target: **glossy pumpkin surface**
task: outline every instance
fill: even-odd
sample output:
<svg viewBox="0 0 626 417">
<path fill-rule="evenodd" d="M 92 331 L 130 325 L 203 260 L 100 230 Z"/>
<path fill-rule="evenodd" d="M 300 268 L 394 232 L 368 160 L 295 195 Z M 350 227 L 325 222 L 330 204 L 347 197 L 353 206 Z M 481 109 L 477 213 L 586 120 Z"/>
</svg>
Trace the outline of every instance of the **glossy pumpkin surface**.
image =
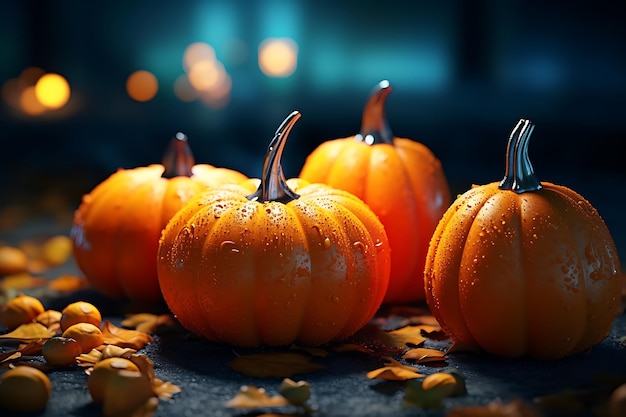
<svg viewBox="0 0 626 417">
<path fill-rule="evenodd" d="M 619 308 L 621 270 L 614 242 L 603 220 L 591 204 L 580 195 L 567 187 L 537 180 L 529 160 L 527 150 L 532 124 L 522 119 L 513 132 L 508 147 L 507 174 L 502 181 L 474 187 L 459 197 L 444 215 L 433 236 L 430 246 L 425 271 L 427 301 L 435 317 L 454 341 L 480 348 L 492 354 L 507 357 L 529 356 L 539 358 L 558 358 L 589 349 L 607 336 Z"/>
<path fill-rule="evenodd" d="M 318 146 L 306 159 L 299 176 L 311 182 L 319 182 L 348 191 L 365 201 L 383 223 L 392 249 L 392 264 L 390 282 L 384 302 L 389 304 L 425 300 L 423 272 L 429 241 L 439 220 L 451 202 L 449 187 L 440 162 L 427 146 L 411 139 L 394 137 L 385 119 L 383 105 L 392 88 L 384 81 L 374 91 L 364 110 L 361 133 L 355 136 L 327 141 Z"/>
<path fill-rule="evenodd" d="M 95 187 L 92 191 L 84 196 L 75 214 L 71 234 L 74 245 L 74 256 L 79 267 L 91 285 L 103 294 L 111 297 L 154 302 L 162 300 L 156 272 L 156 255 L 161 231 L 172 216 L 193 196 L 209 187 L 229 183 L 240 182 L 248 178 L 237 171 L 205 164 L 195 164 L 184 135 L 179 134 L 174 138 L 163 163 L 129 169 L 120 169 Z"/>
<path fill-rule="evenodd" d="M 300 179 L 285 180 L 280 165 L 280 157 L 287 135 L 300 114 L 294 111 L 280 126 L 269 148 L 261 179 L 212 189 L 200 194 L 188 202 L 171 220 L 163 232 L 158 253 L 158 276 L 165 301 L 184 327 L 210 340 L 240 346 L 279 346 L 291 344 L 315 345 L 350 336 L 369 321 L 380 306 L 388 284 L 390 264 L 389 246 L 383 226 L 372 211 L 360 200 L 351 194 L 319 184 L 310 184 Z"/>
</svg>

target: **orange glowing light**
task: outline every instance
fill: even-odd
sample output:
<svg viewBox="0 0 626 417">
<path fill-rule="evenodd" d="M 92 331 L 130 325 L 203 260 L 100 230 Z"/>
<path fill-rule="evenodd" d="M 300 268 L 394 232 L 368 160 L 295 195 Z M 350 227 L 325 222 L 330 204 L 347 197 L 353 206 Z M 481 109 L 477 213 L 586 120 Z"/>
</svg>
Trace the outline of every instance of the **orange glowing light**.
<svg viewBox="0 0 626 417">
<path fill-rule="evenodd" d="M 291 38 L 271 38 L 265 40 L 259 45 L 258 52 L 258 63 L 259 67 L 264 74 L 271 77 L 286 77 L 294 73 L 297 65 L 298 49 L 297 44 Z"/>
<path fill-rule="evenodd" d="M 232 80 L 228 73 L 224 73 L 218 84 L 211 89 L 200 93 L 200 100 L 211 108 L 222 108 L 226 106 L 230 100 L 230 98 L 232 87 Z"/>
<path fill-rule="evenodd" d="M 51 109 L 58 109 L 64 106 L 69 100 L 71 92 L 69 84 L 63 76 L 53 73 L 48 73 L 41 76 L 37 81 L 34 88 L 36 98 L 44 107 Z"/>
<path fill-rule="evenodd" d="M 197 91 L 193 88 L 185 74 L 181 74 L 175 81 L 174 86 L 174 93 L 178 99 L 184 102 L 190 102 L 195 100 L 198 96 Z"/>
<path fill-rule="evenodd" d="M 194 88 L 199 91 L 206 91 L 210 90 L 219 84 L 224 77 L 225 71 L 223 64 L 218 61 L 200 61 L 191 68 L 188 74 L 188 78 L 191 85 Z"/>
<path fill-rule="evenodd" d="M 129 75 L 126 82 L 126 90 L 128 95 L 133 99 L 140 102 L 146 102 L 154 98 L 159 88 L 158 82 L 156 76 L 150 72 L 145 70 L 137 70 Z"/>
<path fill-rule="evenodd" d="M 21 85 L 20 79 L 16 78 L 12 78 L 4 82 L 2 89 L 2 96 L 5 102 L 12 107 L 19 110 L 21 107 L 20 101 L 23 88 Z"/>
<path fill-rule="evenodd" d="M 22 90 L 20 97 L 20 106 L 23 112 L 29 115 L 35 116 L 44 113 L 47 109 L 39 100 L 36 93 L 35 86 L 29 86 Z"/>
<path fill-rule="evenodd" d="M 210 45 L 206 43 L 202 42 L 194 42 L 187 46 L 184 52 L 183 57 L 183 66 L 184 70 L 188 72 L 197 64 L 205 61 L 212 62 L 216 60 L 216 56 L 214 48 Z"/>
<path fill-rule="evenodd" d="M 32 66 L 26 68 L 20 73 L 19 78 L 24 88 L 28 86 L 34 86 L 39 79 L 39 78 L 45 74 L 45 71 L 39 67 Z"/>
</svg>

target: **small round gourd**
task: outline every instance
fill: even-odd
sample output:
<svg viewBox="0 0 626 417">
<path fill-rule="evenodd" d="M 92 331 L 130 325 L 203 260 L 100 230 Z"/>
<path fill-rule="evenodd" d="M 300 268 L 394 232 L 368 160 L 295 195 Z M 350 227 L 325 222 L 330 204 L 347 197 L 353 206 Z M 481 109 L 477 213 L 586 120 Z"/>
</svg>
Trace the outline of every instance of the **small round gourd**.
<svg viewBox="0 0 626 417">
<path fill-rule="evenodd" d="M 71 236 L 73 240 L 75 260 L 88 281 L 96 290 L 110 297 L 152 302 L 162 301 L 157 277 L 155 260 L 161 231 L 174 213 L 195 194 L 209 187 L 226 183 L 236 183 L 248 178 L 243 174 L 234 170 L 195 163 L 185 135 L 180 132 L 174 137 L 162 163 L 130 169 L 120 169 L 83 197 L 82 202 L 75 213 Z"/>
<path fill-rule="evenodd" d="M 503 181 L 474 187 L 458 197 L 444 215 L 431 240 L 425 268 L 425 285 L 428 304 L 437 320 L 454 341 L 479 348 L 494 355 L 509 357 L 559 358 L 589 349 L 607 337 L 620 305 L 621 267 L 614 242 L 603 220 L 593 206 L 579 194 L 564 186 L 538 181 L 528 157 L 528 141 L 534 125 L 523 118 L 514 129 L 508 142 L 506 172 Z"/>
<path fill-rule="evenodd" d="M 240 346 L 279 346 L 292 344 L 315 345 L 348 337 L 365 325 L 374 315 L 382 302 L 389 279 L 390 259 L 389 247 L 383 226 L 366 204 L 352 194 L 320 184 L 310 184 L 300 179 L 285 180 L 280 161 L 286 139 L 300 112 L 292 112 L 279 127 L 266 155 L 261 179 L 207 190 L 189 201 L 172 219 L 163 231 L 157 258 L 159 280 L 165 301 L 184 327 L 210 340 Z"/>
<path fill-rule="evenodd" d="M 390 280 L 384 303 L 395 304 L 424 300 L 423 270 L 429 241 L 439 220 L 451 202 L 450 192 L 441 163 L 427 146 L 414 140 L 394 136 L 385 117 L 384 104 L 391 91 L 391 86 L 388 81 L 383 81 L 375 87 L 364 109 L 360 133 L 350 137 L 325 141 L 311 152 L 306 159 L 299 176 L 307 181 L 324 183 L 349 192 L 363 200 L 377 215 L 385 227 L 391 248 L 392 262 Z"/>
</svg>

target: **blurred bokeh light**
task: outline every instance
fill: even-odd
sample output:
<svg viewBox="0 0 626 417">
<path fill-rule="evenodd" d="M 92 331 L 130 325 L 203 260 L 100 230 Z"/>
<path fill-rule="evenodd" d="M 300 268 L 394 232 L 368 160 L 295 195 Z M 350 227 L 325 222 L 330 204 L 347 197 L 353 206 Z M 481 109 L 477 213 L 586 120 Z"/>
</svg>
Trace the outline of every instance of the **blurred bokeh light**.
<svg viewBox="0 0 626 417">
<path fill-rule="evenodd" d="M 382 80 L 389 80 L 393 89 L 385 109 L 394 134 L 424 142 L 441 159 L 455 193 L 465 191 L 471 184 L 497 180 L 502 176 L 504 147 L 510 130 L 522 116 L 537 124 L 529 152 L 540 178 L 570 185 L 584 195 L 605 193 L 611 182 L 626 178 L 626 170 L 616 149 L 626 137 L 626 5 L 618 2 L 569 2 L 565 6 L 552 2 L 475 0 L 360 2 L 289 0 L 254 2 L 239 0 L 191 0 L 179 2 L 130 1 L 123 4 L 103 3 L 95 14 L 88 3 L 24 0 L 0 5 L 0 83 L 2 87 L 0 184 L 5 190 L 36 192 L 50 186 L 71 189 L 77 197 L 120 167 L 132 167 L 159 162 L 173 132 L 185 131 L 198 161 L 240 170 L 250 176 L 258 176 L 266 146 L 280 122 L 294 109 L 303 113 L 284 152 L 285 175 L 295 176 L 308 153 L 322 141 L 358 133 L 362 110 L 371 89 Z M 588 172 L 609 181 L 590 181 Z"/>
</svg>

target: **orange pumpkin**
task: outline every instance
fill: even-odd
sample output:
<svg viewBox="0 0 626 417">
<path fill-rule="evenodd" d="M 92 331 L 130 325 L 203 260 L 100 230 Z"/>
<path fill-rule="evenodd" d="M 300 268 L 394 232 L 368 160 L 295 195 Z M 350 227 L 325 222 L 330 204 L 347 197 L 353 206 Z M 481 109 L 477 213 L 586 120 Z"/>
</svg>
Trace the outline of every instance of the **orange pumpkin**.
<svg viewBox="0 0 626 417">
<path fill-rule="evenodd" d="M 440 162 L 428 147 L 411 139 L 394 137 L 385 118 L 384 105 L 386 98 L 392 90 L 387 81 L 382 81 L 373 91 L 363 113 L 361 132 L 355 136 L 327 141 L 318 146 L 306 159 L 299 176 L 311 182 L 321 182 L 354 194 L 366 202 L 384 224 L 392 250 L 392 262 L 390 282 L 384 302 L 388 304 L 424 300 L 423 270 L 429 241 L 439 220 L 451 202 L 450 190 Z"/>
<path fill-rule="evenodd" d="M 372 318 L 382 302 L 389 279 L 390 259 L 389 247 L 383 226 L 372 211 L 360 200 L 351 194 L 320 184 L 310 184 L 298 178 L 285 180 L 280 162 L 285 140 L 301 113 L 293 112 L 282 123 L 270 144 L 260 180 L 248 180 L 241 184 L 214 188 L 200 194 L 188 202 L 169 222 L 161 237 L 158 255 L 158 275 L 164 299 L 184 327 L 210 340 L 240 346 L 279 346 L 291 344 L 314 345 L 348 337 L 363 326 Z"/>
<path fill-rule="evenodd" d="M 156 256 L 160 235 L 167 222 L 185 202 L 200 191 L 219 184 L 240 182 L 248 178 L 238 171 L 201 164 L 194 164 L 194 159 L 188 144 L 186 135 L 177 133 L 164 157 L 163 163 L 130 169 L 120 169 L 94 188 L 91 192 L 85 195 L 75 213 L 71 234 L 73 242 L 73 253 L 78 266 L 92 286 L 103 294 L 111 297 L 152 302 L 162 301 L 156 270 Z"/>
<path fill-rule="evenodd" d="M 608 334 L 620 303 L 620 263 L 613 240 L 602 218 L 587 200 L 567 187 L 538 181 L 528 157 L 528 141 L 534 125 L 523 118 L 513 131 L 508 143 L 506 175 L 502 181 L 474 187 L 458 197 L 442 218 L 431 240 L 425 271 L 425 283 L 428 304 L 437 320 L 454 341 L 480 348 L 494 355 L 512 357 L 558 358 L 586 350 L 603 340 Z"/>
</svg>

